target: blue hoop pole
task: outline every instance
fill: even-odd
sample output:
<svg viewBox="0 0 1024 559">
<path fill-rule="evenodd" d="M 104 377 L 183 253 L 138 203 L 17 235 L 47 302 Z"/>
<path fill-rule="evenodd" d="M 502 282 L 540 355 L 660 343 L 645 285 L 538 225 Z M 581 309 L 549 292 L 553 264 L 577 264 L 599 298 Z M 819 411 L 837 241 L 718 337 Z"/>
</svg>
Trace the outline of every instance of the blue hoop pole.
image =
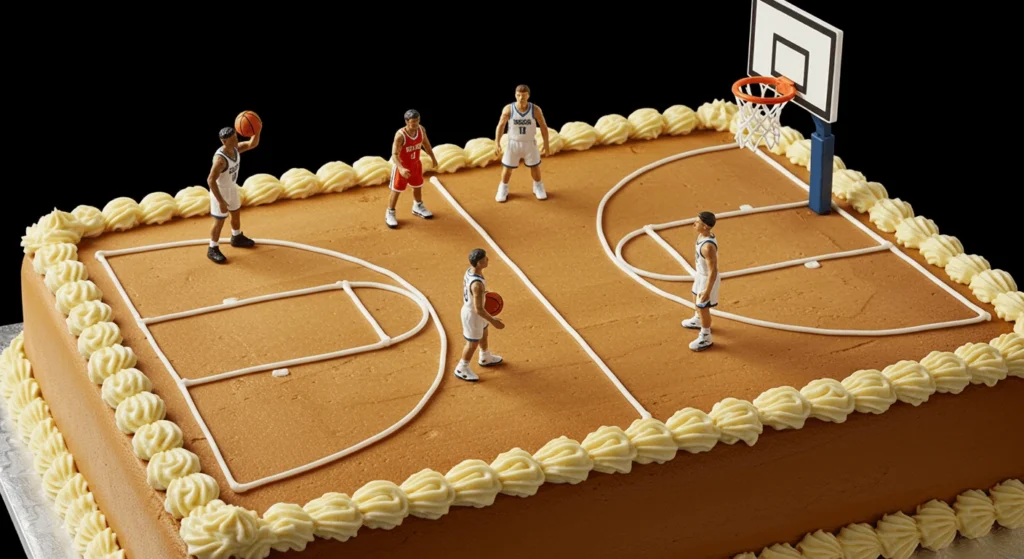
<svg viewBox="0 0 1024 559">
<path fill-rule="evenodd" d="M 830 213 L 832 200 L 832 183 L 834 152 L 834 137 L 831 133 L 831 124 L 812 114 L 816 130 L 811 137 L 811 160 L 810 172 L 809 207 L 819 215 L 826 215 Z"/>
</svg>

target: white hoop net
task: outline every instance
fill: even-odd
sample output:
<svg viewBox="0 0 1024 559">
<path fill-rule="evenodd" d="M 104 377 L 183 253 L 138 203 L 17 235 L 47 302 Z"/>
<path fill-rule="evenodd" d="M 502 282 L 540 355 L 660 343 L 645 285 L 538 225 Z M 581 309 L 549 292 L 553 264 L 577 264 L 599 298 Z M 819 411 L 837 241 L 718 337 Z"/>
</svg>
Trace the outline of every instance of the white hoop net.
<svg viewBox="0 0 1024 559">
<path fill-rule="evenodd" d="M 764 145 L 771 149 L 778 145 L 780 138 L 780 115 L 788 101 L 767 104 L 752 102 L 736 95 L 736 101 L 739 108 L 735 123 L 736 129 L 735 138 L 740 147 L 746 147 L 751 150 L 756 151 L 759 145 Z M 742 85 L 741 90 L 746 95 L 768 98 L 777 98 L 782 97 L 768 84 L 760 84 L 753 83 Z M 754 86 L 760 86 L 760 93 L 753 93 Z"/>
</svg>

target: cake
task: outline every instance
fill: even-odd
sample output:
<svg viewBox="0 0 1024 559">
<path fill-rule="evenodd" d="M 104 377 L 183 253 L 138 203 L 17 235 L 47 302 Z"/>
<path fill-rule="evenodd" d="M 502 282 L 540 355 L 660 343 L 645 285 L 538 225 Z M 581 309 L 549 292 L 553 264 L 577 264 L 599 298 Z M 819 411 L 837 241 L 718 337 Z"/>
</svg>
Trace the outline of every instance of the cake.
<svg viewBox="0 0 1024 559">
<path fill-rule="evenodd" d="M 379 221 L 391 164 L 379 155 L 246 179 L 241 190 L 246 233 L 257 240 L 252 249 L 225 248 L 231 263 L 219 267 L 205 258 L 211 202 L 204 186 L 51 212 L 26 229 L 22 275 L 24 330 L 0 359 L 4 402 L 79 553 L 88 558 L 443 557 L 602 556 L 776 558 L 898 558 L 1024 524 L 1024 295 L 1011 276 L 919 214 L 894 185 L 885 186 L 834 157 L 833 195 L 838 211 L 822 217 L 805 208 L 811 140 L 786 126 L 777 145 L 753 153 L 735 146 L 737 104 L 717 99 L 695 108 L 679 105 L 552 127 L 543 167 L 550 200 L 533 200 L 524 168 L 515 173 L 508 204 L 493 201 L 499 164 L 492 139 L 437 145 L 424 194 L 436 217 L 415 222 L 400 200 L 400 227 L 392 232 Z M 672 300 L 692 298 L 672 250 L 686 255 L 693 236 L 664 225 L 702 210 L 716 211 L 725 273 L 800 260 L 798 264 L 724 279 L 713 349 L 695 354 L 679 321 L 692 313 Z M 491 346 L 507 361 L 472 385 L 451 375 L 462 348 L 457 287 L 473 247 L 489 252 L 488 286 L 504 297 L 506 329 L 491 333 Z"/>
</svg>

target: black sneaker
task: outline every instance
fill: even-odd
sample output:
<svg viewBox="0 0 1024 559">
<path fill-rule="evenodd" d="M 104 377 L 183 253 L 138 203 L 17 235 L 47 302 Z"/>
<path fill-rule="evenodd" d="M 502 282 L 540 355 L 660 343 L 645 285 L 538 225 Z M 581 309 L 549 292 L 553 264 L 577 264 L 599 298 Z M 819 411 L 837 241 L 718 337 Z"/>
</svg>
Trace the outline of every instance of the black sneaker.
<svg viewBox="0 0 1024 559">
<path fill-rule="evenodd" d="M 233 235 L 231 238 L 231 246 L 241 248 L 246 248 L 253 247 L 256 243 L 251 239 L 247 238 L 242 232 L 237 235 Z"/>
<path fill-rule="evenodd" d="M 227 260 L 218 247 L 212 246 L 208 248 L 207 255 L 209 259 L 216 263 L 221 264 L 225 263 Z"/>
</svg>

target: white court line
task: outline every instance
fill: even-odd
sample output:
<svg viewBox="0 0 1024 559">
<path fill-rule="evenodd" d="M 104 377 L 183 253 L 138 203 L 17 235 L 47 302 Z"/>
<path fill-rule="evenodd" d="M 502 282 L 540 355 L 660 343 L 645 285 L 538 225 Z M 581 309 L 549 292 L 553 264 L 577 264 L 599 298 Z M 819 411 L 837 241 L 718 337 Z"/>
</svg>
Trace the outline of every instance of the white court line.
<svg viewBox="0 0 1024 559">
<path fill-rule="evenodd" d="M 404 289 L 373 282 L 339 282 L 334 284 L 258 297 L 157 317 L 163 321 L 215 311 L 263 301 L 343 288 L 348 292 L 354 287 L 370 287 L 383 289 L 404 295 L 417 303 L 431 318 L 439 334 L 440 348 L 438 372 L 431 386 L 413 409 L 395 423 L 383 431 L 352 446 L 304 465 L 250 482 L 240 483 L 234 478 L 210 430 L 190 394 L 188 385 L 212 382 L 201 378 L 196 382 L 182 379 L 158 345 L 146 322 L 141 316 L 108 261 L 108 257 L 181 247 L 204 245 L 209 244 L 207 239 L 158 244 L 111 251 L 97 251 L 94 256 L 104 267 L 154 351 L 173 378 L 210 446 L 225 478 L 233 491 L 240 493 L 306 472 L 337 460 L 382 440 L 408 423 L 423 409 L 438 387 L 443 377 L 447 353 L 447 338 L 436 311 L 423 294 L 394 272 L 346 254 L 294 242 L 271 239 L 256 239 L 257 244 L 288 247 L 320 254 L 359 265 L 384 275 L 402 285 Z M 283 364 L 298 364 L 330 358 L 323 356 L 365 352 L 393 345 L 419 332 L 426 323 L 426 313 L 419 326 L 397 338 L 384 340 L 375 344 L 324 355 L 308 357 L 235 371 L 218 376 L 218 380 L 259 370 L 278 369 Z M 382 333 L 378 326 L 378 336 Z"/>
<path fill-rule="evenodd" d="M 345 291 L 378 335 L 382 344 L 386 346 L 391 345 L 392 340 L 383 330 L 379 323 L 366 308 L 362 302 L 352 289 L 352 285 L 346 280 L 343 285 Z M 420 304 L 424 312 L 423 321 L 424 325 L 427 317 L 427 308 L 419 301 L 415 301 Z M 402 341 L 400 338 L 398 341 Z"/>
<path fill-rule="evenodd" d="M 696 272 L 679 252 L 666 241 L 649 225 L 643 228 L 643 231 L 663 248 L 674 259 L 692 276 L 696 274 Z M 634 270 L 639 272 L 635 267 Z"/>
<path fill-rule="evenodd" d="M 494 240 L 467 212 L 444 187 L 436 177 L 431 177 L 431 181 L 449 203 L 481 236 L 517 275 L 526 286 L 591 358 L 620 392 L 640 414 L 643 419 L 652 417 L 651 413 L 647 411 L 625 387 L 622 383 L 579 334 L 561 315 L 521 270 L 497 244 Z"/>
<path fill-rule="evenodd" d="M 731 143 L 707 147 L 684 152 L 667 157 L 642 167 L 627 175 L 606 193 L 599 205 L 596 218 L 597 232 L 607 256 L 625 273 L 649 290 L 667 299 L 692 309 L 697 309 L 693 301 L 685 299 L 656 287 L 632 270 L 622 257 L 614 252 L 604 232 L 603 222 L 604 210 L 611 197 L 637 177 L 649 171 L 674 161 L 698 155 L 739 148 L 738 144 Z M 713 315 L 752 325 L 794 332 L 839 336 L 884 336 L 926 331 L 965 325 L 990 320 L 991 316 L 972 304 L 950 288 L 929 274 L 928 275 L 970 308 L 979 313 L 977 317 L 917 326 L 876 330 L 828 329 L 799 326 L 761 320 L 713 309 L 709 312 Z M 866 231 L 881 245 L 887 242 L 866 228 L 855 219 L 847 215 L 849 219 Z M 920 271 L 925 271 L 916 263 L 890 245 L 889 249 L 908 260 Z M 721 215 L 738 215 L 752 212 L 757 210 L 740 210 L 736 212 L 725 212 Z M 796 180 L 809 193 L 809 187 Z M 769 206 L 759 211 L 778 208 Z M 673 224 L 683 224 L 688 220 L 682 220 Z M 805 201 L 791 205 L 806 205 Z M 769 159 L 777 168 L 782 168 Z"/>
</svg>

